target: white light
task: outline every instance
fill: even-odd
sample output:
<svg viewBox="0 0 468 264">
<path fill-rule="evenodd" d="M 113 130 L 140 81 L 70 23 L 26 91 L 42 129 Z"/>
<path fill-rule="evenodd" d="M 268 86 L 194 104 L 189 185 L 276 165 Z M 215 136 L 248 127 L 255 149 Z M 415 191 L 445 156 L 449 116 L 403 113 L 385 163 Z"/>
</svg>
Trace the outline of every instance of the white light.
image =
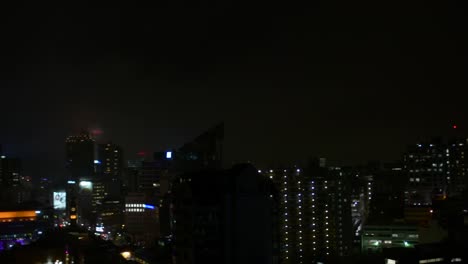
<svg viewBox="0 0 468 264">
<path fill-rule="evenodd" d="M 79 186 L 84 189 L 92 189 L 92 182 L 90 181 L 80 181 Z"/>
<path fill-rule="evenodd" d="M 126 259 L 127 260 L 129 260 L 131 257 L 131 253 L 127 251 L 123 252 L 120 253 L 122 257 Z"/>
</svg>

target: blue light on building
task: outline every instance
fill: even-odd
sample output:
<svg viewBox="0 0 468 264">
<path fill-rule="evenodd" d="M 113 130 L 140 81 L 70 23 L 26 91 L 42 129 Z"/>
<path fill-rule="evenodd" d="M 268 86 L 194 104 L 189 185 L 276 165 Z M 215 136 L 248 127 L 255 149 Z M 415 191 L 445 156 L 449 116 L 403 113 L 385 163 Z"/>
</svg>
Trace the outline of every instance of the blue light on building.
<svg viewBox="0 0 468 264">
<path fill-rule="evenodd" d="M 154 210 L 155 208 L 155 206 L 147 204 L 144 204 L 144 208 L 149 209 L 150 209 Z"/>
<path fill-rule="evenodd" d="M 168 159 L 172 159 L 172 151 L 167 151 L 166 154 L 166 158 Z"/>
</svg>

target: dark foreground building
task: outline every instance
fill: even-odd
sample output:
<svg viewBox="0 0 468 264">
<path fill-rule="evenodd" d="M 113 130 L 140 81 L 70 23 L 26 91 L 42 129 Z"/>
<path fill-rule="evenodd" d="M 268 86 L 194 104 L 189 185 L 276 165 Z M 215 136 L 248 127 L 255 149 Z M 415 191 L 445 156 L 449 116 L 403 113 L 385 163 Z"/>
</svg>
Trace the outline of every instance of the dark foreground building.
<svg viewBox="0 0 468 264">
<path fill-rule="evenodd" d="M 270 180 L 257 173 L 256 169 L 250 165 L 238 165 L 228 170 L 213 170 L 190 173 L 179 177 L 174 185 L 173 206 L 175 250 L 175 263 L 206 263 L 247 264 L 278 263 L 278 246 L 277 201 L 278 197 Z"/>
</svg>

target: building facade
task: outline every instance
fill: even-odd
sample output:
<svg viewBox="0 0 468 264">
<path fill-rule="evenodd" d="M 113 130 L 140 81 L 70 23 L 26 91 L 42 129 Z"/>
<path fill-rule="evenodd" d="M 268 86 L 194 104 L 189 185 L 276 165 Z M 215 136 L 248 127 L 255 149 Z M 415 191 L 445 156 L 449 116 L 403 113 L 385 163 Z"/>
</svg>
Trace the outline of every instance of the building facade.
<svg viewBox="0 0 468 264">
<path fill-rule="evenodd" d="M 156 205 L 150 202 L 152 198 L 143 193 L 128 193 L 125 198 L 124 219 L 124 227 L 125 233 L 131 237 L 133 243 L 142 246 L 153 246 L 159 238 L 158 225 L 158 209 Z"/>
<path fill-rule="evenodd" d="M 326 168 L 324 158 L 313 162 L 305 169 L 297 168 L 269 169 L 262 172 L 266 177 L 273 180 L 280 194 L 279 213 L 280 235 L 280 263 L 316 263 L 320 261 L 334 261 L 349 255 L 352 245 L 352 236 L 353 232 L 351 214 L 351 189 L 349 183 L 340 168 Z"/>
<path fill-rule="evenodd" d="M 83 177 L 89 179 L 95 175 L 95 163 L 94 163 L 96 155 L 95 147 L 95 143 L 94 139 L 90 136 L 88 132 L 81 132 L 80 134 L 67 137 L 66 142 L 66 163 L 69 174 L 68 180 L 74 180 L 76 181 Z"/>
<path fill-rule="evenodd" d="M 406 204 L 416 206 L 430 206 L 433 200 L 442 200 L 449 196 L 457 195 L 466 190 L 468 162 L 466 155 L 467 151 L 467 139 L 458 139 L 445 141 L 441 139 L 436 139 L 429 142 L 418 143 L 409 147 L 407 152 L 404 157 L 404 169 L 408 176 L 408 181 L 405 200 Z"/>
<path fill-rule="evenodd" d="M 174 186 L 172 203 L 173 209 L 173 230 L 175 250 L 175 263 L 237 263 L 279 263 L 277 203 L 278 196 L 271 181 L 258 174 L 255 168 L 249 165 L 239 165 L 227 170 L 213 170 L 194 172 L 186 174 L 177 179 Z"/>
</svg>

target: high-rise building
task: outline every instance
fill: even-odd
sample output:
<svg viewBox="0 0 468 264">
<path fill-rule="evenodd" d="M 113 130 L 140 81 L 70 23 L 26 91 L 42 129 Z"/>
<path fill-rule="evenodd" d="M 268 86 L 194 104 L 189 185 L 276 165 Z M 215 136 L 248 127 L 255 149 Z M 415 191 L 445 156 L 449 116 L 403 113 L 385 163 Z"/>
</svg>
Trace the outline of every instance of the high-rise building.
<svg viewBox="0 0 468 264">
<path fill-rule="evenodd" d="M 128 193 L 125 198 L 124 226 L 126 234 L 130 236 L 134 244 L 149 246 L 154 245 L 159 237 L 158 226 L 158 208 L 155 204 L 151 203 L 152 198 L 143 193 Z"/>
<path fill-rule="evenodd" d="M 0 204 L 10 205 L 15 204 L 20 204 L 31 199 L 32 189 L 30 183 L 24 180 L 26 178 L 21 175 L 21 168 L 22 170 L 21 161 L 19 158 L 14 158 L 3 155 L 0 158 Z"/>
<path fill-rule="evenodd" d="M 468 168 L 468 160 L 464 153 L 468 151 L 467 140 L 463 139 L 444 141 L 439 139 L 428 142 L 420 143 L 410 146 L 404 157 L 404 169 L 408 176 L 408 183 L 406 193 L 405 201 L 407 205 L 430 206 L 433 200 L 442 200 L 449 196 L 458 195 L 466 188 Z"/>
<path fill-rule="evenodd" d="M 123 217 L 124 217 L 123 211 L 124 209 L 123 205 L 123 201 L 120 199 L 105 198 L 99 208 L 98 218 L 97 222 L 102 224 L 106 233 L 113 235 L 117 232 L 121 231 L 124 221 Z"/>
<path fill-rule="evenodd" d="M 370 203 L 369 217 L 371 221 L 376 221 L 380 222 L 384 220 L 393 219 L 402 219 L 404 211 L 404 193 L 407 179 L 403 170 L 401 164 L 396 163 L 394 164 L 385 164 L 373 172 L 372 191 L 372 199 Z"/>
<path fill-rule="evenodd" d="M 339 168 L 326 168 L 324 159 L 320 159 L 304 169 L 298 168 L 269 169 L 262 173 L 273 180 L 280 193 L 279 219 L 280 227 L 280 251 L 281 263 L 313 263 L 319 261 L 332 261 L 346 256 L 350 253 L 352 241 L 351 198 L 350 185 Z"/>
<path fill-rule="evenodd" d="M 111 142 L 104 144 L 100 144 L 98 147 L 98 158 L 95 163 L 104 178 L 114 178 L 121 179 L 123 168 L 123 155 L 121 147 Z"/>
<path fill-rule="evenodd" d="M 107 196 L 105 182 L 103 179 L 94 179 L 92 182 L 92 207 L 93 213 L 97 213 L 98 210 L 101 206 L 103 201 L 106 197 Z"/>
<path fill-rule="evenodd" d="M 21 161 L 19 158 L 15 158 L 9 157 L 2 155 L 0 158 L 0 181 L 1 185 L 8 187 L 14 186 L 18 186 L 20 184 L 21 172 Z"/>
<path fill-rule="evenodd" d="M 176 153 L 174 153 L 178 171 L 183 172 L 195 171 L 208 168 L 219 169 L 222 167 L 223 146 L 224 134 L 224 124 L 221 123 L 198 136 L 192 141 L 183 145 Z"/>
<path fill-rule="evenodd" d="M 173 225 L 174 231 L 175 259 L 176 263 L 225 263 L 229 264 L 252 263 L 279 263 L 278 255 L 277 194 L 271 181 L 257 173 L 256 169 L 250 165 L 238 165 L 228 170 L 209 170 L 194 172 L 182 175 L 174 183 L 172 204 L 174 217 Z"/>
<path fill-rule="evenodd" d="M 94 139 L 90 136 L 88 132 L 82 132 L 78 135 L 69 136 L 66 140 L 66 154 L 67 168 L 69 172 L 69 180 L 79 180 L 80 178 L 84 178 L 91 179 L 95 174 L 95 165 L 94 163 L 96 155 L 95 154 L 95 143 Z"/>
</svg>

